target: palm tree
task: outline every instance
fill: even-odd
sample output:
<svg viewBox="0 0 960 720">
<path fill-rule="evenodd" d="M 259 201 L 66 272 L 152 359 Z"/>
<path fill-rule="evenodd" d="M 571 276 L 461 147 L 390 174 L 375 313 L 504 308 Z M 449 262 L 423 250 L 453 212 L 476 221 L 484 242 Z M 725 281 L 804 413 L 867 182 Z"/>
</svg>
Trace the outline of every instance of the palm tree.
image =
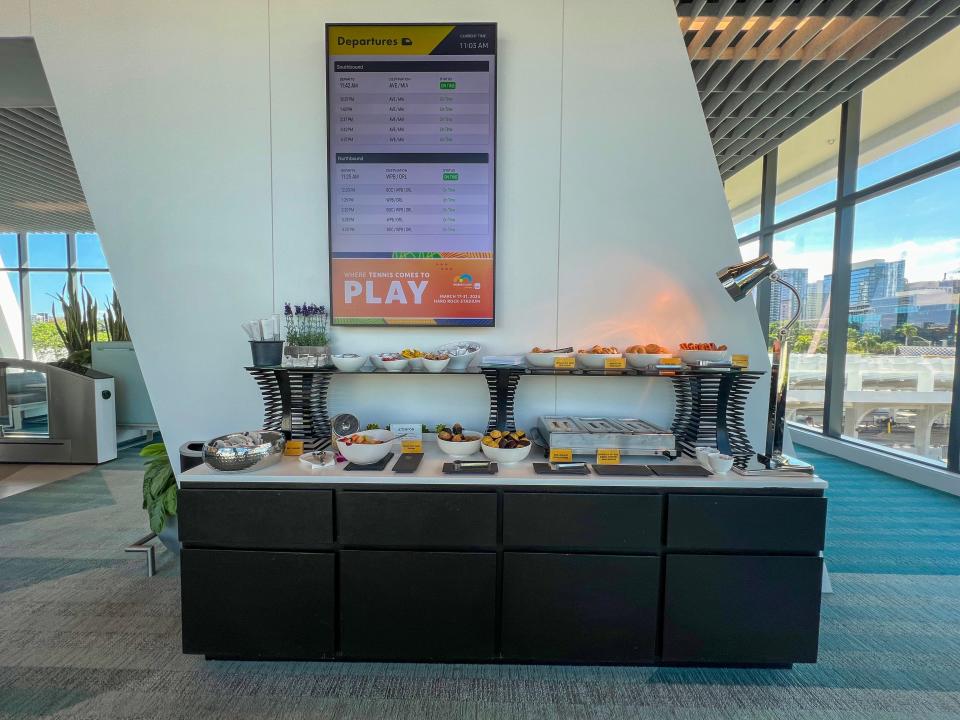
<svg viewBox="0 0 960 720">
<path fill-rule="evenodd" d="M 909 341 L 911 337 L 919 337 L 919 329 L 914 325 L 910 323 L 904 323 L 897 328 L 896 333 L 904 338 L 904 344 L 909 347 Z"/>
<path fill-rule="evenodd" d="M 857 342 L 858 346 L 866 353 L 872 353 L 878 350 L 881 344 L 880 336 L 874 333 L 866 333 L 861 336 Z"/>
</svg>

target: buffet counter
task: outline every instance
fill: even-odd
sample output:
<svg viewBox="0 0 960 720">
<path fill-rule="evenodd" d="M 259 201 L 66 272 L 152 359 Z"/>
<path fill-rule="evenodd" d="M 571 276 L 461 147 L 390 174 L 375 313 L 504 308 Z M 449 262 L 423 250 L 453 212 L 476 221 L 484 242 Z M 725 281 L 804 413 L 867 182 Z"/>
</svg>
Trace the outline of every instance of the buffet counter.
<svg viewBox="0 0 960 720">
<path fill-rule="evenodd" d="M 716 475 L 707 478 L 691 476 L 665 477 L 615 477 L 592 474 L 584 476 L 537 475 L 532 464 L 545 458 L 533 456 L 515 465 L 500 465 L 497 475 L 443 475 L 442 466 L 451 459 L 439 451 L 435 443 L 424 440 L 424 457 L 417 471 L 407 474 L 393 473 L 390 468 L 400 453 L 396 452 L 385 470 L 376 472 L 362 471 L 345 471 L 345 462 L 324 470 L 315 470 L 293 457 L 283 457 L 279 463 L 261 470 L 244 473 L 224 473 L 201 464 L 182 475 L 180 488 L 219 487 L 226 485 L 250 488 L 308 487 L 319 485 L 403 485 L 483 487 L 549 487 L 586 489 L 593 488 L 675 488 L 803 490 L 826 490 L 827 482 L 814 476 L 783 477 L 775 475 L 743 477 L 732 472 L 722 476 Z M 655 458 L 648 461 L 634 458 L 636 462 L 669 463 L 666 459 Z M 669 464 L 676 465 L 693 464 L 688 457 Z"/>
<path fill-rule="evenodd" d="M 742 477 L 658 477 L 546 476 L 534 474 L 531 459 L 486 476 L 445 476 L 437 446 L 427 442 L 424 460 L 414 474 L 361 471 L 345 471 L 342 466 L 315 472 L 292 457 L 253 473 L 222 473 L 200 466 L 181 476 L 178 517 L 182 551 L 183 651 L 212 658 L 665 664 L 723 664 L 781 666 L 817 660 L 826 483 L 818 478 Z"/>
</svg>

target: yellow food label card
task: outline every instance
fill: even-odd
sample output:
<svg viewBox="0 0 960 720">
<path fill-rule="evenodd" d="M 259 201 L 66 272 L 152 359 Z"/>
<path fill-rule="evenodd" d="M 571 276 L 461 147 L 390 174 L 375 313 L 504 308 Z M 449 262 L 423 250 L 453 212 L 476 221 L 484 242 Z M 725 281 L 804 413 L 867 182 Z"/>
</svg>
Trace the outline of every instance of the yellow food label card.
<svg viewBox="0 0 960 720">
<path fill-rule="evenodd" d="M 422 441 L 418 439 L 401 439 L 401 448 L 403 453 L 423 454 Z"/>
<path fill-rule="evenodd" d="M 659 361 L 658 365 L 681 365 L 681 359 L 677 357 L 666 357 L 668 358 L 663 358 Z"/>
<path fill-rule="evenodd" d="M 563 462 L 572 462 L 573 458 L 572 448 L 551 448 L 549 458 L 550 462 L 554 463 Z"/>
<path fill-rule="evenodd" d="M 620 463 L 620 449 L 598 449 L 596 458 L 598 465 L 615 465 Z"/>
<path fill-rule="evenodd" d="M 554 360 L 554 369 L 574 369 L 576 366 L 576 357 L 556 357 Z"/>
<path fill-rule="evenodd" d="M 606 358 L 604 362 L 604 369 L 626 369 L 626 359 L 622 357 L 619 358 Z"/>
<path fill-rule="evenodd" d="M 749 356 L 745 354 L 734 354 L 731 361 L 733 366 L 743 368 L 749 368 Z"/>
<path fill-rule="evenodd" d="M 288 456 L 298 456 L 304 453 L 304 445 L 303 440 L 287 440 L 285 445 L 284 454 Z"/>
</svg>

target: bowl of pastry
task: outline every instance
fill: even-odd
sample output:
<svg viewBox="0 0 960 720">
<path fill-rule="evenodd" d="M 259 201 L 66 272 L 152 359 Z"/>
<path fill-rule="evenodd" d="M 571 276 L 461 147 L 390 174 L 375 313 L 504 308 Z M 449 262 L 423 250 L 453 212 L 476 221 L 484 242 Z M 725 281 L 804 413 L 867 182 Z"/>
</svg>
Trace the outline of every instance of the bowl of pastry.
<svg viewBox="0 0 960 720">
<path fill-rule="evenodd" d="M 578 360 L 581 366 L 586 369 L 604 369 L 606 360 L 623 357 L 620 351 L 616 346 L 609 346 L 595 345 L 591 347 L 579 350 L 577 354 Z"/>
<path fill-rule="evenodd" d="M 649 343 L 647 344 L 637 344 L 629 346 L 625 349 L 624 354 L 628 364 L 632 367 L 637 368 L 645 368 L 659 363 L 663 358 L 672 356 L 670 351 L 665 347 L 656 343 Z"/>
<path fill-rule="evenodd" d="M 556 350 L 552 349 L 541 349 L 538 345 L 525 355 L 527 363 L 532 367 L 539 368 L 554 368 L 556 358 L 563 358 L 576 357 L 573 348 Z"/>
<path fill-rule="evenodd" d="M 704 342 L 700 343 L 681 343 L 679 346 L 680 353 L 679 354 L 683 362 L 687 364 L 694 365 L 702 361 L 715 362 L 721 362 L 729 359 L 729 353 L 726 345 L 717 345 L 712 342 Z"/>
</svg>

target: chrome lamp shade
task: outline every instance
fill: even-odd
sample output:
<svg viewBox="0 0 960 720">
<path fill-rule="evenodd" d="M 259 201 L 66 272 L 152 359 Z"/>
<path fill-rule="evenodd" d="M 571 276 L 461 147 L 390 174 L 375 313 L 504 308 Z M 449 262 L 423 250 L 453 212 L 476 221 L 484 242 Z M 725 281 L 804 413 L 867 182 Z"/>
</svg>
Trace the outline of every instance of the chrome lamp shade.
<svg viewBox="0 0 960 720">
<path fill-rule="evenodd" d="M 766 254 L 758 258 L 724 268 L 717 273 L 717 277 L 733 300 L 738 301 L 745 297 L 761 282 L 775 273 L 777 268 L 770 256 Z"/>
<path fill-rule="evenodd" d="M 717 278 L 734 301 L 742 300 L 758 285 L 766 279 L 779 284 L 790 290 L 795 300 L 795 309 L 791 320 L 778 330 L 778 337 L 773 349 L 771 367 L 771 382 L 765 454 L 758 454 L 757 458 L 765 469 L 796 474 L 813 474 L 813 467 L 795 458 L 786 456 L 782 453 L 785 425 L 786 401 L 789 367 L 789 330 L 799 317 L 802 308 L 799 294 L 795 288 L 781 278 L 770 255 L 766 254 L 756 259 L 729 266 L 717 272 Z"/>
</svg>

